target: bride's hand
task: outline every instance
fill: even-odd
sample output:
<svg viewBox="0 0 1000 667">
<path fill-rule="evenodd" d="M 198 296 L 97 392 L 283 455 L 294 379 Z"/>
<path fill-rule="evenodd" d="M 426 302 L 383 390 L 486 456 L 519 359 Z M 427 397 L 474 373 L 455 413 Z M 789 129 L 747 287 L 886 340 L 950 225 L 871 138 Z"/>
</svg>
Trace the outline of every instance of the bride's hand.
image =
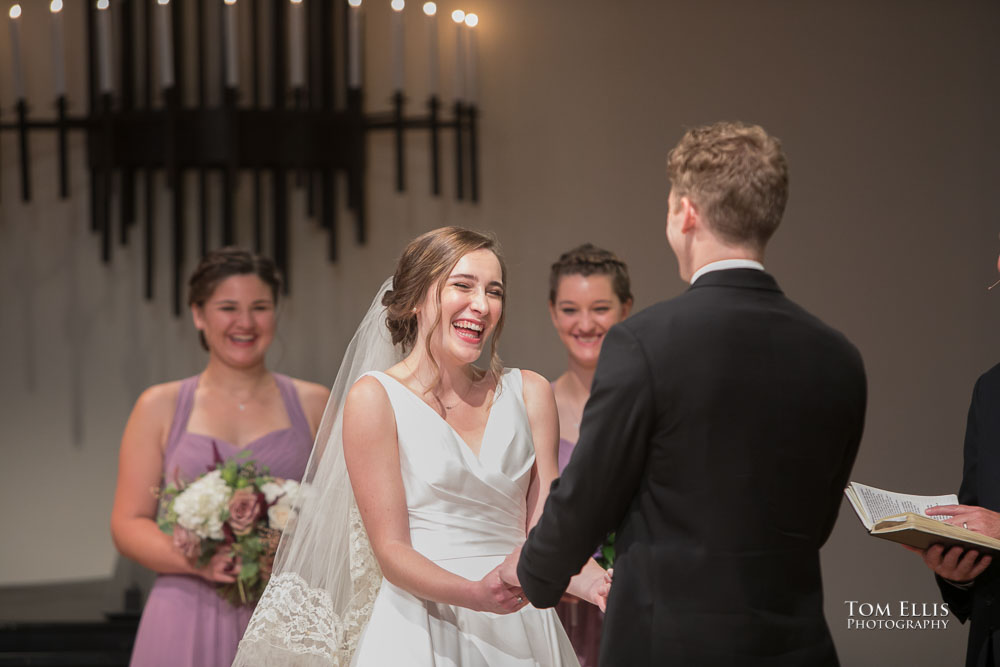
<svg viewBox="0 0 1000 667">
<path fill-rule="evenodd" d="M 517 611 L 529 603 L 520 588 L 507 585 L 501 580 L 500 573 L 501 565 L 491 571 L 479 581 L 473 583 L 473 599 L 470 608 L 479 611 L 486 611 L 498 614 L 507 614 Z"/>
<path fill-rule="evenodd" d="M 585 600 L 598 607 L 602 612 L 606 611 L 607 602 L 612 582 L 613 572 L 613 568 L 603 572 L 603 576 L 595 577 L 589 582 L 585 590 Z"/>
</svg>

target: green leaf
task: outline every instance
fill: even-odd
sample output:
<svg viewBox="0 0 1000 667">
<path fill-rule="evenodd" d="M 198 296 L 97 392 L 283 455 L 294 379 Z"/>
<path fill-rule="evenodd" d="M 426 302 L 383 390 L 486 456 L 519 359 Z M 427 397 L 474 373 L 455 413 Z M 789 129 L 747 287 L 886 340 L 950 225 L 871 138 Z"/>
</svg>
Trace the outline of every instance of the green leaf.
<svg viewBox="0 0 1000 667">
<path fill-rule="evenodd" d="M 248 562 L 244 561 L 239 574 L 241 580 L 248 581 L 257 576 L 259 572 L 259 566 L 257 562 Z"/>
<path fill-rule="evenodd" d="M 221 474 L 222 479 L 230 486 L 235 486 L 237 480 L 238 474 L 235 468 L 228 466 L 222 469 Z"/>
</svg>

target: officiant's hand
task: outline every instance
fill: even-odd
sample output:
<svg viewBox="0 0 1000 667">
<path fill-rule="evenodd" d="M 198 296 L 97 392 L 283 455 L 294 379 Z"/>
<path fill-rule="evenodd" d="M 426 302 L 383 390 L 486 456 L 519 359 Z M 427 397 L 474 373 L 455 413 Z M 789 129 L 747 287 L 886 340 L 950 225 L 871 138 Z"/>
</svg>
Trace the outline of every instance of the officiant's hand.
<svg viewBox="0 0 1000 667">
<path fill-rule="evenodd" d="M 1000 514 L 978 506 L 958 505 L 940 505 L 926 510 L 927 516 L 952 516 L 945 523 L 965 528 L 991 537 L 1000 539 Z"/>
<path fill-rule="evenodd" d="M 992 557 L 988 555 L 981 556 L 977 550 L 966 550 L 959 546 L 954 546 L 947 549 L 941 544 L 935 544 L 924 551 L 911 546 L 903 545 L 907 549 L 922 556 L 925 564 L 939 576 L 956 584 L 963 584 L 970 583 L 989 566 L 992 561 Z"/>
</svg>

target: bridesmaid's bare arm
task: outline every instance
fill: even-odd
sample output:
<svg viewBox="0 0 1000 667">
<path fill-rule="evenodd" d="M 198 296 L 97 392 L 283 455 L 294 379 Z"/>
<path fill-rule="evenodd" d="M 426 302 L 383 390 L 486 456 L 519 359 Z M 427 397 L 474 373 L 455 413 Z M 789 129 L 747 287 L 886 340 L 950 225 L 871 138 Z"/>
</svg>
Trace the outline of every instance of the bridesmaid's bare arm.
<svg viewBox="0 0 1000 667">
<path fill-rule="evenodd" d="M 155 521 L 158 501 L 154 494 L 161 484 L 164 451 L 178 396 L 180 383 L 172 382 L 151 387 L 142 394 L 134 407 L 126 426 L 121 443 L 116 491 L 111 516 L 111 532 L 113 541 L 121 554 L 158 573 L 199 575 L 211 581 L 230 582 L 235 580 L 234 576 L 223 572 L 224 563 L 219 559 L 202 569 L 196 569 L 172 543 L 172 538 L 161 531 Z"/>
</svg>

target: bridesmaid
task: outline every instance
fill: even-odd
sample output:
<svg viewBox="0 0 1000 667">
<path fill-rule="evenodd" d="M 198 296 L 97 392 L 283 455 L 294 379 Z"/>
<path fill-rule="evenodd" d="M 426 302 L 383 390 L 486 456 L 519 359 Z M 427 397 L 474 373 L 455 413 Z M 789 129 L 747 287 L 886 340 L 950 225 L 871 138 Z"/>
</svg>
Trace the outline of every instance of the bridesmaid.
<svg viewBox="0 0 1000 667">
<path fill-rule="evenodd" d="M 627 266 L 612 253 L 588 243 L 566 252 L 551 266 L 549 308 L 553 324 L 568 354 L 568 369 L 552 383 L 559 417 L 560 435 L 558 462 L 560 474 L 568 463 L 578 437 L 582 413 L 590 394 L 591 386 L 604 336 L 611 327 L 628 316 L 633 303 Z M 582 667 L 597 667 L 599 647 L 603 614 L 596 606 L 579 603 L 578 599 L 567 595 L 556 608 L 576 652 Z"/>
<path fill-rule="evenodd" d="M 208 352 L 208 363 L 200 375 L 150 387 L 139 397 L 126 426 L 120 448 L 118 479 L 111 519 L 111 533 L 120 553 L 159 573 L 144 610 L 133 651 L 131 665 L 184 667 L 230 665 L 253 610 L 252 606 L 234 606 L 215 594 L 215 584 L 234 582 L 239 569 L 226 552 L 217 554 L 205 567 L 197 568 L 156 525 L 158 502 L 152 491 L 172 481 L 190 482 L 208 470 L 213 462 L 213 444 L 224 459 L 248 449 L 251 457 L 277 477 L 301 480 L 328 396 L 327 388 L 267 371 L 264 358 L 275 334 L 280 278 L 273 261 L 232 247 L 211 252 L 203 259 L 189 280 L 189 305 L 202 347 Z"/>
</svg>

